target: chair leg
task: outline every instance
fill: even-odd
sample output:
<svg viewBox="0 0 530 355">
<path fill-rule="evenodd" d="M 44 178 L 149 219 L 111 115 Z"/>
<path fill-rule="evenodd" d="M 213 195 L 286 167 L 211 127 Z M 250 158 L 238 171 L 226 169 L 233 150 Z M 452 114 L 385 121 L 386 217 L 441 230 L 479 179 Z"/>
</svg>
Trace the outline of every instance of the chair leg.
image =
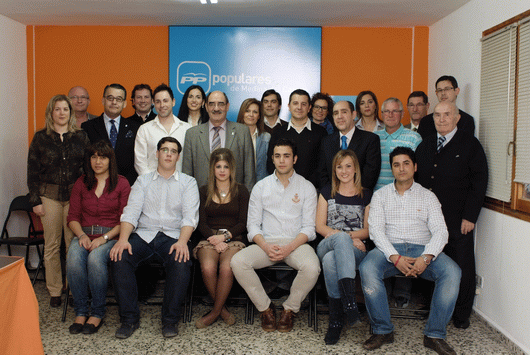
<svg viewBox="0 0 530 355">
<path fill-rule="evenodd" d="M 43 267 L 43 252 L 42 254 L 38 245 L 36 245 L 37 253 L 39 258 L 39 262 L 32 281 L 32 287 L 34 287 L 40 271 Z"/>
<path fill-rule="evenodd" d="M 192 266 L 191 275 L 190 284 L 188 287 L 188 291 L 187 298 L 185 302 L 184 311 L 183 323 L 191 322 L 192 316 L 192 312 L 193 300 L 195 280 L 196 266 L 197 264 L 194 262 Z"/>
<path fill-rule="evenodd" d="M 68 300 L 70 293 L 70 289 L 69 285 L 67 285 L 66 292 L 66 297 L 63 308 L 62 321 L 63 322 L 65 322 L 67 310 L 68 308 L 69 298 Z"/>
</svg>

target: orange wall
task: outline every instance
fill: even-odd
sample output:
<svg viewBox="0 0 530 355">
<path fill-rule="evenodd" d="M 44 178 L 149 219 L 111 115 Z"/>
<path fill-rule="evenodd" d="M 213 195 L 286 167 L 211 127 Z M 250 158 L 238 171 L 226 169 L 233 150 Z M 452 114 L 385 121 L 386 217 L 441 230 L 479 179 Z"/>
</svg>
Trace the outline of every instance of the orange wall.
<svg viewBox="0 0 530 355">
<path fill-rule="evenodd" d="M 35 131 L 43 128 L 45 107 L 53 94 L 66 93 L 72 86 L 79 85 L 86 87 L 91 99 L 89 113 L 100 115 L 103 109 L 101 99 L 105 85 L 115 82 L 121 83 L 130 92 L 135 84 L 146 83 L 154 87 L 163 82 L 168 82 L 168 28 L 164 26 L 154 27 L 98 26 L 27 26 L 29 108 L 29 139 L 31 140 Z M 404 28 L 362 28 L 324 27 L 322 31 L 322 91 L 335 95 L 355 95 L 363 90 L 373 90 L 381 102 L 392 95 L 405 102 L 412 89 L 427 91 L 428 59 L 428 27 Z M 133 109 L 129 100 L 123 116 L 132 115 Z M 407 113 L 403 123 L 410 121 Z"/>
<path fill-rule="evenodd" d="M 406 101 L 412 90 L 424 90 L 427 94 L 428 78 L 428 27 L 404 28 L 366 28 L 332 27 L 322 29 L 322 91 L 335 95 L 356 95 L 362 90 L 372 90 L 376 95 L 380 104 L 388 97 L 398 97 L 406 106 Z M 408 123 L 410 119 L 405 109 L 405 117 L 402 123 Z"/>
<path fill-rule="evenodd" d="M 102 99 L 104 86 L 116 82 L 122 84 L 127 90 L 128 99 L 133 86 L 139 83 L 147 83 L 153 88 L 163 82 L 168 83 L 168 28 L 164 26 L 150 27 L 102 26 L 28 26 L 28 60 L 29 116 L 28 129 L 30 141 L 35 131 L 34 126 L 38 130 L 44 127 L 44 115 L 46 106 L 51 97 L 56 94 L 67 94 L 70 88 L 77 85 L 84 86 L 89 92 L 91 101 L 88 112 L 99 115 L 103 112 Z M 129 100 L 123 113 L 124 117 L 132 115 L 134 111 Z M 33 71 L 33 52 L 35 56 Z"/>
</svg>

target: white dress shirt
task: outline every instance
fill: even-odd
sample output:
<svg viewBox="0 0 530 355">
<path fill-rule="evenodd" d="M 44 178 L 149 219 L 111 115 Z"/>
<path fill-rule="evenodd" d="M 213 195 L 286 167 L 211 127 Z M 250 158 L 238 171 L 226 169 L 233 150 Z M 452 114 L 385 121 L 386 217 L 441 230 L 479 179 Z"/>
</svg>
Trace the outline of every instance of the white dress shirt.
<svg viewBox="0 0 530 355">
<path fill-rule="evenodd" d="M 158 161 L 156 155 L 158 142 L 165 137 L 170 136 L 178 140 L 184 150 L 185 144 L 185 133 L 191 126 L 191 124 L 182 121 L 173 115 L 174 122 L 171 128 L 168 132 L 160 122 L 158 116 L 153 120 L 142 124 L 138 130 L 135 141 L 135 145 L 134 149 L 135 159 L 134 165 L 137 172 L 140 175 L 156 170 L 158 165 Z M 182 151 L 176 166 L 177 171 L 182 171 Z"/>
<path fill-rule="evenodd" d="M 109 138 L 110 138 L 110 134 L 111 124 L 110 122 L 111 118 L 109 118 L 104 112 L 103 117 L 107 133 Z M 119 133 L 120 124 L 121 116 L 116 117 L 118 118 L 112 119 L 114 120 L 117 133 Z"/>
<path fill-rule="evenodd" d="M 398 253 L 392 244 L 407 243 L 421 245 L 425 245 L 424 254 L 431 254 L 436 258 L 448 241 L 448 233 L 440 204 L 434 193 L 415 182 L 402 196 L 397 191 L 394 183 L 389 184 L 374 192 L 371 202 L 368 222 L 370 237 L 378 248 L 383 252 L 389 261 L 390 256 Z"/>
<path fill-rule="evenodd" d="M 167 236 L 179 240 L 181 228 L 185 226 L 197 227 L 199 215 L 199 194 L 197 184 L 195 179 L 183 173 L 176 171 L 169 179 L 165 179 L 157 170 L 149 173 L 139 176 L 132 187 L 127 205 L 124 209 L 120 221 L 129 223 L 133 225 L 137 234 L 148 243 L 154 239 L 158 232 L 164 232 Z"/>
<path fill-rule="evenodd" d="M 309 241 L 314 240 L 316 236 L 315 225 L 317 198 L 316 191 L 313 185 L 296 172 L 290 177 L 288 186 L 284 187 L 275 172 L 261 180 L 254 186 L 250 197 L 247 222 L 248 238 L 251 243 L 255 235 L 262 234 L 265 240 L 294 240 L 299 233 L 307 235 Z"/>
</svg>

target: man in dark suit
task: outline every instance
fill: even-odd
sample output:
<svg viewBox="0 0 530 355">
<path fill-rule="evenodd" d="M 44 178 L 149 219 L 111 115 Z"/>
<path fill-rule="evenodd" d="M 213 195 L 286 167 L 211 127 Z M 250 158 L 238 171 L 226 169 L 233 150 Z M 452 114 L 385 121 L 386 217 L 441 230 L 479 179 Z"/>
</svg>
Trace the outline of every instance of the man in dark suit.
<svg viewBox="0 0 530 355">
<path fill-rule="evenodd" d="M 103 98 L 104 113 L 100 116 L 96 118 L 83 123 L 81 127 L 87 134 L 92 144 L 100 140 L 105 140 L 111 144 L 115 151 L 119 174 L 127 178 L 132 187 L 137 177 L 136 171 L 134 167 L 134 146 L 136 134 L 140 124 L 134 121 L 121 117 L 121 112 L 126 106 L 126 90 L 121 84 L 112 84 L 105 87 Z"/>
<path fill-rule="evenodd" d="M 208 184 L 209 164 L 210 155 L 213 150 L 221 147 L 231 149 L 236 163 L 236 181 L 245 185 L 250 192 L 256 181 L 253 143 L 251 138 L 249 129 L 245 125 L 227 120 L 227 113 L 229 109 L 229 103 L 226 94 L 220 91 L 213 91 L 206 97 L 206 108 L 210 118 L 208 122 L 199 125 L 191 128 L 186 131 L 185 139 L 186 145 L 183 151 L 183 157 L 182 172 L 195 178 L 199 187 Z"/>
<path fill-rule="evenodd" d="M 291 115 L 291 119 L 286 126 L 276 126 L 271 135 L 267 157 L 267 169 L 269 174 L 273 173 L 275 169 L 272 158 L 273 152 L 273 148 L 278 140 L 282 138 L 292 140 L 298 148 L 298 158 L 294 167 L 297 173 L 301 175 L 306 179 L 313 183 L 316 188 L 319 184 L 318 163 L 318 156 L 322 139 L 327 135 L 326 129 L 317 124 L 313 123 L 308 116 L 311 109 L 310 98 L 309 93 L 301 89 L 297 89 L 291 93 L 289 100 L 289 108 Z"/>
<path fill-rule="evenodd" d="M 135 114 L 127 118 L 141 124 L 153 120 L 157 115 L 153 110 L 153 95 L 151 87 L 147 84 L 138 84 L 134 86 L 132 91 L 131 98 L 132 105 L 135 110 Z"/>
<path fill-rule="evenodd" d="M 413 91 L 409 96 L 407 102 L 407 108 L 409 112 L 411 122 L 404 127 L 416 132 L 418 131 L 420 123 L 423 117 L 427 116 L 430 105 L 428 101 L 428 96 L 422 91 Z"/>
<path fill-rule="evenodd" d="M 319 162 L 320 182 L 320 186 L 322 187 L 330 183 L 333 171 L 332 162 L 335 155 L 341 149 L 349 149 L 355 152 L 359 161 L 361 172 L 361 182 L 363 187 L 373 189 L 380 174 L 381 160 L 380 139 L 376 134 L 355 128 L 355 123 L 356 111 L 353 103 L 349 101 L 339 101 L 333 107 L 333 120 L 338 130 L 332 134 L 323 138 L 321 145 Z"/>
<path fill-rule="evenodd" d="M 435 85 L 436 93 L 439 102 L 447 101 L 456 105 L 456 102 L 460 89 L 456 80 L 453 76 L 444 75 L 437 80 Z M 417 132 L 421 135 L 422 139 L 424 139 L 429 136 L 436 134 L 436 130 L 434 121 L 433 114 L 429 114 L 423 118 Z M 474 136 L 475 128 L 474 118 L 470 115 L 463 111 L 459 110 L 460 119 L 457 126 L 460 130 L 468 132 Z"/>
<path fill-rule="evenodd" d="M 444 250 L 460 267 L 462 271 L 462 275 L 459 294 L 453 315 L 453 322 L 456 328 L 468 328 L 475 294 L 475 264 L 473 231 L 484 201 L 488 180 L 488 169 L 485 153 L 479 141 L 471 134 L 457 127 L 460 117 L 458 109 L 454 103 L 443 101 L 434 108 L 434 122 L 438 133 L 428 137 L 420 143 L 416 151 L 418 168 L 417 173 L 417 180 L 420 184 L 434 192 L 442 205 L 442 210 L 449 233 L 449 240 Z"/>
</svg>

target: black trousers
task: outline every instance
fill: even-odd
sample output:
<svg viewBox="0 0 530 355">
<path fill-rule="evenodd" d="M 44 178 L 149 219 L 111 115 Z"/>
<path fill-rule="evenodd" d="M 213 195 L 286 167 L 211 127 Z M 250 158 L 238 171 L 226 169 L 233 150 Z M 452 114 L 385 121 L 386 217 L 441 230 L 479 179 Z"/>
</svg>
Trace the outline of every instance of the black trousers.
<svg viewBox="0 0 530 355">
<path fill-rule="evenodd" d="M 465 235 L 461 234 L 460 230 L 449 229 L 449 239 L 448 244 L 444 247 L 444 252 L 456 262 L 461 269 L 462 274 L 459 293 L 453 315 L 453 319 L 460 322 L 467 320 L 471 315 L 476 289 L 475 278 L 476 272 L 475 265 L 474 242 L 474 231 Z"/>
</svg>

